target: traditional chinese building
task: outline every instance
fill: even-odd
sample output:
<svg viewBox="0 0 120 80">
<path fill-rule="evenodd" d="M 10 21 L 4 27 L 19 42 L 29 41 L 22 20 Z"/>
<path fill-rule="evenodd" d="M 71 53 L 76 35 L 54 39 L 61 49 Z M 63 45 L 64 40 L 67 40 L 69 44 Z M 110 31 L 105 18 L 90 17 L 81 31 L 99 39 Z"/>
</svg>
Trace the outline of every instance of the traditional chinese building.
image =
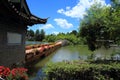
<svg viewBox="0 0 120 80">
<path fill-rule="evenodd" d="M 18 63 L 22 61 L 24 61 L 25 57 L 25 37 L 27 29 L 27 26 L 31 26 L 35 24 L 45 24 L 47 21 L 47 19 L 42 19 L 35 16 L 31 14 L 31 13 L 27 5 L 26 0 L 0 0 L 0 65 L 9 66 L 13 64 Z"/>
</svg>

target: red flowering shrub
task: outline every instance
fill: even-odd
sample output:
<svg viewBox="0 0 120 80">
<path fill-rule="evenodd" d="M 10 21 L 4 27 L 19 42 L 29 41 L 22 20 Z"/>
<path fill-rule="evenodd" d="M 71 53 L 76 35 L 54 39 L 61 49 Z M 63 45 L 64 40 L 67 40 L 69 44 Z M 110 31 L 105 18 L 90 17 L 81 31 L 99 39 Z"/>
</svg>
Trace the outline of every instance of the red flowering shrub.
<svg viewBox="0 0 120 80">
<path fill-rule="evenodd" d="M 27 69 L 23 68 L 15 68 L 11 70 L 12 78 L 14 79 L 18 79 L 16 78 L 21 79 L 19 78 L 26 80 L 28 80 L 27 73 L 26 75 Z"/>
<path fill-rule="evenodd" d="M 6 67 L 2 66 L 0 66 L 0 77 L 4 78 L 8 76 L 10 73 L 10 69 Z"/>
<path fill-rule="evenodd" d="M 8 67 L 0 66 L 0 79 L 11 80 L 28 80 L 28 77 L 26 73 L 27 71 L 27 69 L 23 68 L 13 68 L 11 71 Z"/>
</svg>

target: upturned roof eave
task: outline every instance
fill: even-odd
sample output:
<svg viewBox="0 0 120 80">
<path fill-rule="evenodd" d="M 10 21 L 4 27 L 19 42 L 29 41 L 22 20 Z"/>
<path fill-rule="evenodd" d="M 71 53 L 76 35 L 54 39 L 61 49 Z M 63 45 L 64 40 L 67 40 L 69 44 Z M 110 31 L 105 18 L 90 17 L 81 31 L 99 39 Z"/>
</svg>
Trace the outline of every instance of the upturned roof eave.
<svg viewBox="0 0 120 80">
<path fill-rule="evenodd" d="M 35 24 L 45 24 L 47 22 L 47 18 L 45 19 L 40 18 L 36 16 L 31 13 L 26 2 L 26 0 L 23 0 L 28 12 L 29 12 L 29 14 L 25 14 L 17 9 L 15 5 L 10 1 L 12 0 L 3 0 L 4 3 L 8 5 L 7 6 L 10 10 L 11 8 L 10 12 L 12 9 L 13 13 L 14 13 L 20 18 L 24 21 L 25 21 L 25 24 L 29 26 L 31 26 Z M 32 19 L 32 17 L 33 17 L 33 18 Z"/>
</svg>

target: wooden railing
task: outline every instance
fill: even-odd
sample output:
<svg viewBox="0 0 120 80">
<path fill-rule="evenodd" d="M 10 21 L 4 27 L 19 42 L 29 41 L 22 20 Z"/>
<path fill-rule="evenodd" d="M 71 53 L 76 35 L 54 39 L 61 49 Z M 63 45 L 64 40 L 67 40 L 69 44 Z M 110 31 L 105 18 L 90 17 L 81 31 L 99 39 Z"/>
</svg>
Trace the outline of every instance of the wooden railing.
<svg viewBox="0 0 120 80">
<path fill-rule="evenodd" d="M 56 50 L 61 47 L 62 43 L 60 42 L 59 42 L 52 44 L 48 44 L 36 45 L 30 46 L 26 46 L 25 58 L 25 62 L 28 63 L 39 59 L 43 56 L 47 57 L 45 56 L 47 56 Z"/>
</svg>

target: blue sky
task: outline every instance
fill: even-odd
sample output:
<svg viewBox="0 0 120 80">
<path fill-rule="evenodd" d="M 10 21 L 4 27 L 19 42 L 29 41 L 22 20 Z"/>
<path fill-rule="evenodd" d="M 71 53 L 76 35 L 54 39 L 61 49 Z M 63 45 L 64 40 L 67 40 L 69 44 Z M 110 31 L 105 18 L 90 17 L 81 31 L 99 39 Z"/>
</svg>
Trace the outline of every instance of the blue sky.
<svg viewBox="0 0 120 80">
<path fill-rule="evenodd" d="M 95 0 L 26 0 L 29 8 L 32 14 L 41 18 L 45 18 L 50 17 L 47 22 L 46 24 L 40 24 L 34 25 L 29 27 L 28 29 L 32 29 L 32 30 L 36 31 L 36 29 L 45 29 L 43 30 L 47 33 L 45 34 L 54 34 L 52 33 L 56 34 L 60 32 L 66 33 L 67 32 L 71 32 L 73 30 L 78 30 L 80 22 L 80 19 L 82 19 L 84 14 L 85 14 L 85 10 L 89 8 L 91 4 L 92 6 L 95 2 Z M 101 2 L 102 4 L 103 5 L 107 5 L 105 6 L 109 5 L 110 1 L 111 0 L 96 0 L 97 2 Z"/>
</svg>

